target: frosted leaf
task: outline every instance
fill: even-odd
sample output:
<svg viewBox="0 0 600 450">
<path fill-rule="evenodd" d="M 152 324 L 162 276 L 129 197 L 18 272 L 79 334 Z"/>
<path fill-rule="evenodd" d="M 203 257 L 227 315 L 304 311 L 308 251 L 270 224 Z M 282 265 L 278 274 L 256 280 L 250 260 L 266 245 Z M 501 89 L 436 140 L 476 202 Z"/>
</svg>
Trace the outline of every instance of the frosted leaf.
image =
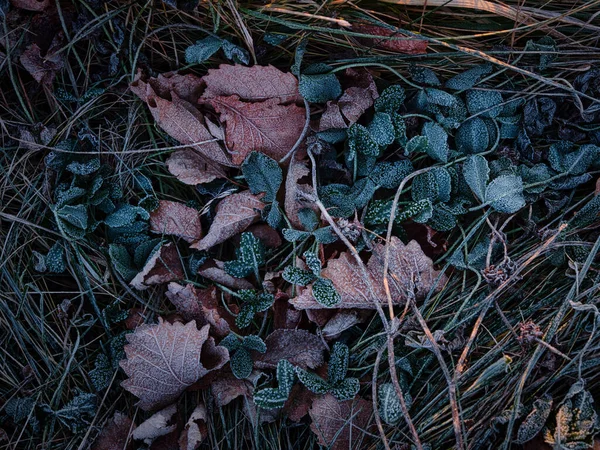
<svg viewBox="0 0 600 450">
<path fill-rule="evenodd" d="M 210 371 L 223 366 L 229 358 L 227 350 L 222 348 L 208 369 L 201 361 L 203 348 L 213 353 L 215 349 L 208 340 L 209 326 L 205 326 L 199 331 L 194 320 L 184 325 L 178 322 L 171 324 L 160 319 L 157 325 L 143 325 L 137 328 L 134 333 L 126 335 L 128 343 L 125 347 L 126 358 L 119 363 L 129 378 L 120 384 L 139 398 L 138 406 L 145 410 L 152 410 L 175 401 L 184 390 Z"/>
<path fill-rule="evenodd" d="M 132 436 L 135 440 L 141 440 L 150 445 L 156 438 L 170 433 L 176 429 L 177 427 L 176 423 L 169 424 L 174 421 L 173 418 L 177 411 L 177 406 L 173 404 L 157 412 L 143 422 L 133 431 Z"/>
<path fill-rule="evenodd" d="M 181 434 L 178 442 L 180 450 L 196 450 L 208 435 L 207 420 L 207 411 L 205 406 L 203 403 L 199 403 L 190 416 Z"/>
<path fill-rule="evenodd" d="M 197 243 L 191 245 L 190 247 L 199 250 L 206 250 L 226 240 L 243 231 L 252 224 L 260 219 L 260 213 L 266 204 L 260 201 L 260 197 L 252 194 L 248 190 L 230 195 L 224 199 L 217 205 L 215 217 L 207 235 Z"/>
<path fill-rule="evenodd" d="M 91 450 L 132 450 L 132 441 L 130 438 L 130 431 L 135 428 L 131 419 L 127 416 L 117 411 L 111 419 L 109 419 L 102 429 Z"/>
<path fill-rule="evenodd" d="M 321 276 L 331 280 L 336 289 L 340 294 L 342 301 L 335 308 L 375 309 L 375 302 L 386 305 L 387 299 L 383 284 L 383 270 L 385 254 L 385 246 L 381 244 L 376 244 L 373 249 L 373 253 L 366 265 L 369 280 L 365 280 L 361 271 L 356 262 L 349 252 L 342 253 L 338 258 L 330 260 L 322 272 Z M 392 297 L 394 304 L 402 304 L 409 294 L 417 298 L 423 298 L 432 289 L 434 281 L 440 273 L 433 269 L 432 260 L 424 254 L 419 244 L 414 240 L 405 245 L 396 237 L 392 237 L 391 242 L 388 278 Z M 289 302 L 298 309 L 319 309 L 324 308 L 313 297 L 311 285 L 298 296 Z M 446 277 L 442 276 L 436 288 L 439 290 L 445 283 Z"/>
<path fill-rule="evenodd" d="M 222 167 L 209 160 L 197 151 L 190 149 L 185 149 L 176 151 L 170 155 L 166 162 L 169 172 L 177 178 L 181 182 L 188 185 L 196 185 L 210 182 L 218 178 L 224 178 L 226 175 Z"/>
<path fill-rule="evenodd" d="M 317 210 L 317 207 L 306 200 L 301 194 L 311 193 L 312 189 L 308 184 L 300 183 L 301 178 L 308 177 L 310 172 L 305 162 L 296 160 L 293 157 L 290 162 L 285 184 L 285 195 L 284 206 L 285 212 L 291 224 L 296 228 L 302 228 L 302 223 L 299 216 L 299 211 L 307 207 L 313 210 Z"/>
<path fill-rule="evenodd" d="M 158 208 L 150 214 L 150 231 L 160 234 L 172 235 L 180 237 L 188 242 L 192 242 L 201 238 L 202 233 L 202 229 L 199 212 L 195 209 L 178 202 L 164 200 L 160 200 Z"/>
<path fill-rule="evenodd" d="M 166 283 L 184 277 L 183 269 L 180 260 L 176 247 L 171 243 L 164 244 L 150 256 L 146 262 L 142 270 L 132 280 L 130 284 L 137 289 L 142 290 L 146 289 L 152 285 Z"/>
<path fill-rule="evenodd" d="M 327 349 L 322 340 L 317 336 L 305 330 L 290 330 L 280 329 L 274 331 L 264 340 L 267 348 L 265 353 L 258 355 L 255 359 L 255 364 L 257 368 L 266 369 L 274 369 L 281 360 L 286 360 L 293 365 L 305 368 L 309 367 L 313 369 L 323 364 L 324 358 L 324 353 Z"/>
</svg>

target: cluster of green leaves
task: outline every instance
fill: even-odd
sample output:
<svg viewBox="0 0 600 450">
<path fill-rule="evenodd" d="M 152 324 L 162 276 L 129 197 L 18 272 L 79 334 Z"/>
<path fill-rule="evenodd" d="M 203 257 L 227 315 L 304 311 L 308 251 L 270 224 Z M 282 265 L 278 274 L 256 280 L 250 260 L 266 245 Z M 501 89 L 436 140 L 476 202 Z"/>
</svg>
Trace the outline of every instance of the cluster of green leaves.
<svg viewBox="0 0 600 450">
<path fill-rule="evenodd" d="M 303 255 L 309 270 L 305 270 L 292 266 L 287 266 L 284 270 L 282 274 L 283 279 L 294 285 L 305 286 L 312 283 L 312 292 L 315 300 L 325 307 L 329 308 L 333 307 L 341 302 L 341 297 L 330 279 L 321 276 L 322 264 L 318 256 L 313 251 L 306 251 Z"/>
<path fill-rule="evenodd" d="M 315 241 L 322 244 L 329 244 L 335 242 L 338 238 L 330 226 L 318 228 L 320 222 L 315 212 L 309 208 L 303 208 L 298 211 L 298 216 L 304 230 L 297 230 L 289 228 L 283 228 L 282 233 L 285 239 L 289 242 L 296 242 L 305 240 L 310 237 L 314 237 Z"/>
<path fill-rule="evenodd" d="M 221 341 L 220 345 L 228 349 L 230 353 L 230 364 L 232 372 L 237 378 L 242 379 L 247 378 L 251 374 L 253 366 L 251 351 L 256 351 L 260 353 L 265 353 L 267 349 L 263 340 L 259 336 L 253 335 L 249 335 L 240 339 L 231 333 Z"/>
<path fill-rule="evenodd" d="M 227 273 L 238 278 L 243 278 L 252 274 L 258 274 L 259 267 L 265 264 L 265 248 L 261 241 L 250 232 L 246 232 L 241 235 L 239 247 L 235 249 L 236 259 L 225 263 L 224 268 Z"/>
<path fill-rule="evenodd" d="M 315 374 L 299 367 L 295 368 L 299 380 L 312 392 L 319 394 L 331 393 L 335 398 L 341 401 L 352 399 L 358 392 L 360 387 L 358 378 L 346 377 L 348 371 L 349 357 L 349 351 L 348 346 L 340 342 L 336 342 L 332 347 L 328 368 L 328 376 L 326 380 Z"/>
<path fill-rule="evenodd" d="M 278 388 L 265 388 L 255 392 L 254 397 L 254 402 L 260 407 L 264 409 L 270 409 L 279 408 L 283 406 L 288 398 L 294 383 L 296 373 L 293 365 L 285 359 L 278 362 L 276 373 L 276 377 L 278 384 Z"/>
<path fill-rule="evenodd" d="M 272 228 L 277 229 L 279 228 L 283 218 L 280 206 L 276 198 L 283 180 L 283 172 L 277 161 L 262 153 L 253 151 L 248 155 L 241 166 L 242 172 L 250 190 L 254 194 L 265 193 L 261 200 L 267 204 L 263 212 L 264 219 Z"/>
<path fill-rule="evenodd" d="M 215 36 L 209 36 L 198 41 L 194 44 L 188 47 L 185 51 L 185 59 L 187 64 L 200 64 L 205 62 L 220 49 L 223 51 L 224 57 L 235 63 L 248 64 L 249 62 L 249 53 L 243 48 L 234 44 L 226 39 Z"/>
<path fill-rule="evenodd" d="M 274 298 L 273 294 L 247 289 L 245 289 L 238 291 L 237 295 L 243 302 L 235 322 L 238 327 L 244 328 L 249 326 L 257 313 L 266 311 L 274 304 Z"/>
</svg>

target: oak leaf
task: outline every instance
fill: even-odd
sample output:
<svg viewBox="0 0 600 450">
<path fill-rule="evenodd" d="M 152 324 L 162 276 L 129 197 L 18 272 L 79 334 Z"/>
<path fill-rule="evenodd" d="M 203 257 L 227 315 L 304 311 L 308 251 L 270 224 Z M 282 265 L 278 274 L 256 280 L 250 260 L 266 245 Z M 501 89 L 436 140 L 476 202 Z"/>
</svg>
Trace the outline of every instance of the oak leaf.
<svg viewBox="0 0 600 450">
<path fill-rule="evenodd" d="M 177 425 L 173 423 L 173 416 L 177 413 L 177 408 L 175 404 L 173 404 L 157 412 L 143 422 L 133 431 L 132 435 L 135 440 L 142 440 L 147 444 L 151 444 L 156 439 L 161 436 L 167 435 L 176 429 Z"/>
<path fill-rule="evenodd" d="M 152 285 L 167 283 L 167 282 L 183 278 L 184 273 L 176 247 L 171 242 L 163 245 L 149 257 L 141 271 L 131 280 L 130 285 L 140 290 L 146 289 Z"/>
<path fill-rule="evenodd" d="M 326 104 L 326 108 L 319 120 L 319 125 L 318 130 L 321 131 L 332 129 L 339 129 L 348 127 L 341 112 L 340 107 L 337 101 L 335 102 L 330 100 Z"/>
<path fill-rule="evenodd" d="M 242 192 L 233 194 L 225 198 L 217 205 L 215 217 L 207 235 L 199 241 L 191 245 L 191 248 L 199 250 L 206 250 L 218 244 L 243 231 L 252 224 L 260 219 L 260 214 L 265 205 L 260 199 L 262 197 L 254 195 L 249 191 Z"/>
<path fill-rule="evenodd" d="M 230 325 L 224 317 L 227 313 L 223 307 L 221 307 L 217 298 L 217 290 L 214 286 L 204 289 L 196 289 L 191 283 L 184 287 L 176 283 L 169 283 L 166 295 L 174 305 L 185 321 L 197 320 L 198 325 L 202 326 L 207 324 L 211 326 L 211 331 L 215 336 L 223 337 L 230 333 Z"/>
<path fill-rule="evenodd" d="M 119 363 L 129 378 L 120 384 L 140 399 L 137 405 L 144 410 L 153 410 L 175 401 L 183 391 L 210 371 L 222 367 L 229 359 L 227 350 L 221 347 L 217 350 L 212 339 L 208 337 L 210 327 L 206 325 L 199 331 L 194 320 L 185 325 L 177 322 L 171 324 L 159 318 L 159 323 L 154 325 L 143 325 L 127 336 L 128 344 L 124 347 L 126 358 Z M 209 356 L 211 362 L 204 363 Z"/>
<path fill-rule="evenodd" d="M 241 65 L 222 65 L 217 69 L 209 69 L 208 74 L 204 76 L 203 80 L 206 84 L 206 89 L 202 95 L 202 99 L 212 99 L 216 97 L 226 97 L 234 95 L 245 101 L 258 102 L 276 98 L 278 103 L 286 103 L 293 102 L 299 99 L 298 82 L 292 73 L 285 73 L 272 66 L 256 66 L 248 67 Z"/>
<path fill-rule="evenodd" d="M 221 121 L 226 123 L 225 138 L 229 150 L 232 154 L 232 162 L 237 165 L 241 164 L 249 153 L 253 151 L 261 152 L 276 160 L 282 159 L 297 142 L 302 132 L 305 122 L 305 109 L 294 104 L 285 105 L 279 104 L 279 99 L 271 98 L 262 102 L 252 103 L 243 102 L 236 94 L 228 97 L 215 97 L 210 99 L 210 103 L 219 114 Z"/>
<path fill-rule="evenodd" d="M 101 431 L 92 448 L 92 450 L 131 450 L 133 446 L 133 441 L 130 437 L 130 431 L 134 428 L 132 420 L 127 416 L 117 411 L 112 418 L 108 420 Z"/>
<path fill-rule="evenodd" d="M 184 149 L 173 152 L 169 157 L 166 162 L 169 172 L 173 175 L 180 181 L 188 185 L 194 185 L 207 183 L 215 179 L 227 177 L 222 167 L 218 166 L 211 162 L 204 156 L 198 152 L 192 149 Z"/>
<path fill-rule="evenodd" d="M 267 351 L 262 354 L 257 354 L 254 358 L 255 366 L 259 368 L 267 368 L 272 369 L 276 368 L 279 361 L 283 359 L 287 360 L 292 364 L 306 369 L 308 367 L 313 369 L 323 364 L 324 358 L 324 352 L 328 349 L 323 341 L 318 337 L 305 330 L 292 330 L 280 329 L 272 332 L 265 340 Z"/>
<path fill-rule="evenodd" d="M 312 422 L 310 428 L 318 438 L 319 444 L 331 450 L 345 450 L 353 448 L 362 448 L 363 441 L 368 435 L 364 432 L 369 428 L 372 412 L 372 404 L 361 397 L 357 397 L 353 400 L 339 401 L 329 393 L 323 396 L 315 398 L 309 411 Z"/>
<path fill-rule="evenodd" d="M 158 208 L 151 213 L 149 221 L 150 231 L 160 234 L 172 235 L 183 238 L 186 242 L 192 242 L 201 238 L 202 233 L 202 229 L 199 212 L 195 209 L 178 202 L 164 200 L 160 200 Z"/>
<path fill-rule="evenodd" d="M 199 403 L 190 416 L 186 425 L 179 438 L 179 450 L 195 450 L 199 448 L 204 439 L 208 436 L 207 419 L 207 411 L 205 406 L 203 403 Z"/>
<path fill-rule="evenodd" d="M 385 245 L 380 243 L 374 246 L 372 254 L 366 266 L 369 279 L 364 279 L 362 271 L 350 253 L 345 251 L 338 258 L 330 260 L 321 273 L 322 277 L 329 278 L 333 283 L 337 291 L 341 294 L 342 300 L 335 308 L 376 309 L 376 302 L 387 305 L 387 298 L 383 283 L 383 273 L 385 254 Z M 391 295 L 394 304 L 402 304 L 410 295 L 417 299 L 422 298 L 428 294 L 440 272 L 434 270 L 432 260 L 424 254 L 419 244 L 414 240 L 405 245 L 398 237 L 392 237 L 391 241 L 388 278 Z M 298 309 L 318 309 L 323 308 L 313 297 L 310 285 L 299 296 L 289 301 Z M 438 291 L 445 284 L 446 278 L 443 274 L 437 285 Z"/>
<path fill-rule="evenodd" d="M 215 403 L 218 407 L 222 407 L 228 404 L 235 399 L 241 396 L 251 398 L 254 391 L 255 385 L 262 373 L 255 371 L 246 379 L 239 379 L 230 373 L 225 373 L 210 384 Z"/>
</svg>

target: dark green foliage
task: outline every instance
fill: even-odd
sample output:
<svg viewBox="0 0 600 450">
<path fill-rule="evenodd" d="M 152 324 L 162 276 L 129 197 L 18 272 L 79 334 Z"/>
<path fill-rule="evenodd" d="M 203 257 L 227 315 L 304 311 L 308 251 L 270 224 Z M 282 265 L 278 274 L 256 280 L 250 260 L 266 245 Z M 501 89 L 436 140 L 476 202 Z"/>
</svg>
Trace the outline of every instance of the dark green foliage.
<svg viewBox="0 0 600 450">
<path fill-rule="evenodd" d="M 492 69 L 491 64 L 484 64 L 472 68 L 453 77 L 445 83 L 445 87 L 450 89 L 463 91 L 472 88 L 482 77 L 491 73 Z"/>
<path fill-rule="evenodd" d="M 187 64 L 200 64 L 205 62 L 220 49 L 223 49 L 223 52 L 226 58 L 236 63 L 249 64 L 249 56 L 247 51 L 225 39 L 212 36 L 209 36 L 196 42 L 196 44 L 189 46 L 185 51 L 185 59 Z"/>
<path fill-rule="evenodd" d="M 236 378 L 243 379 L 249 377 L 252 371 L 253 363 L 251 351 L 256 351 L 260 353 L 265 353 L 267 349 L 263 340 L 259 337 L 255 335 L 249 335 L 242 338 L 241 340 L 233 334 L 230 334 L 221 341 L 220 345 L 228 349 L 230 356 L 230 364 L 232 372 Z"/>
<path fill-rule="evenodd" d="M 237 259 L 225 263 L 224 268 L 227 273 L 238 278 L 242 278 L 254 273 L 258 273 L 258 268 L 265 263 L 265 248 L 261 241 L 251 233 L 247 232 L 241 234 L 239 247 L 235 251 Z"/>
<path fill-rule="evenodd" d="M 392 383 L 383 383 L 378 388 L 379 414 L 384 422 L 389 425 L 396 425 L 399 423 L 403 416 L 400 400 Z M 406 404 L 409 409 L 412 402 L 412 398 L 408 394 L 404 394 Z"/>
<path fill-rule="evenodd" d="M 377 157 L 380 153 L 380 149 L 378 143 L 373 138 L 369 130 L 362 125 L 358 124 L 352 124 L 347 131 L 348 135 L 348 148 L 351 154 L 360 153 L 364 155 Z"/>
<path fill-rule="evenodd" d="M 517 436 L 516 443 L 522 444 L 531 440 L 541 432 L 552 410 L 553 401 L 551 397 L 547 396 L 543 396 L 543 397 L 534 401 L 533 405 L 533 409 L 523 421 L 519 427 Z"/>
<path fill-rule="evenodd" d="M 398 111 L 403 104 L 405 99 L 405 93 L 403 88 L 399 85 L 392 85 L 381 92 L 380 96 L 375 100 L 374 106 L 375 110 L 379 112 L 394 113 Z"/>
<path fill-rule="evenodd" d="M 516 212 L 525 205 L 525 200 L 523 196 L 523 184 L 520 177 L 513 175 L 503 175 L 493 179 L 486 188 L 485 195 L 485 202 L 491 205 L 497 211 L 511 214 Z"/>
<path fill-rule="evenodd" d="M 423 127 L 422 134 L 426 137 L 428 142 L 426 150 L 427 154 L 433 159 L 440 162 L 445 163 L 448 161 L 449 148 L 448 143 L 448 135 L 444 129 L 441 126 L 434 122 L 427 122 Z"/>
<path fill-rule="evenodd" d="M 264 293 L 259 293 L 254 290 L 240 290 L 238 294 L 243 303 L 240 308 L 240 311 L 235 321 L 238 327 L 243 328 L 249 326 L 257 313 L 265 311 L 273 305 L 274 297 L 272 294 Z"/>
<path fill-rule="evenodd" d="M 463 123 L 458 129 L 455 136 L 455 139 L 457 150 L 469 154 L 484 152 L 490 144 L 489 133 L 484 121 L 478 116 Z"/>
<path fill-rule="evenodd" d="M 58 410 L 53 412 L 53 414 L 59 421 L 73 432 L 78 432 L 82 430 L 90 424 L 96 413 L 97 409 L 97 397 L 95 394 L 85 393 L 80 393 L 74 397 L 71 401 Z"/>
<path fill-rule="evenodd" d="M 501 113 L 502 109 L 500 105 L 503 101 L 502 95 L 499 91 L 491 90 L 468 90 L 466 96 L 466 100 L 468 112 L 472 115 L 479 114 L 483 117 L 487 117 L 492 118 L 496 117 Z"/>
<path fill-rule="evenodd" d="M 334 73 L 330 73 L 331 67 L 324 64 L 316 64 L 306 68 L 300 76 L 299 87 L 300 94 L 309 102 L 316 103 L 324 103 L 328 101 L 337 99 L 342 93 L 341 85 Z"/>
<path fill-rule="evenodd" d="M 270 409 L 282 407 L 289 396 L 291 390 L 296 376 L 294 368 L 287 360 L 280 360 L 277 366 L 276 376 L 278 383 L 278 388 L 265 388 L 254 393 L 254 402 L 260 407 L 266 409 Z"/>
<path fill-rule="evenodd" d="M 277 162 L 263 153 L 257 152 L 251 152 L 244 161 L 241 168 L 245 178 L 252 193 L 256 194 L 265 192 L 263 201 L 270 202 L 274 201 L 283 179 L 283 173 Z"/>
<path fill-rule="evenodd" d="M 383 112 L 377 112 L 373 117 L 367 128 L 371 138 L 378 145 L 384 147 L 392 143 L 396 137 L 396 132 L 390 114 Z"/>
</svg>

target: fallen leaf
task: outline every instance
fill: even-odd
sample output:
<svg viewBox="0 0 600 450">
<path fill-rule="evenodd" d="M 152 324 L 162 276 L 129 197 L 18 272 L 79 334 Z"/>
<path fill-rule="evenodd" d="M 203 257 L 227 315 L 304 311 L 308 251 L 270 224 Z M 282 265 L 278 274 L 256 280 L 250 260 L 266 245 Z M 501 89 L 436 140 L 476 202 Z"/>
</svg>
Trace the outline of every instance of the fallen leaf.
<svg viewBox="0 0 600 450">
<path fill-rule="evenodd" d="M 223 337 L 230 333 L 230 325 L 224 317 L 227 313 L 224 308 L 221 307 L 217 298 L 217 290 L 214 286 L 204 289 L 196 289 L 191 283 L 184 287 L 176 283 L 169 283 L 166 295 L 174 305 L 185 321 L 196 320 L 199 325 L 202 326 L 207 324 L 211 325 L 210 331 L 216 336 Z"/>
<path fill-rule="evenodd" d="M 326 108 L 321 117 L 319 121 L 318 131 L 322 131 L 332 129 L 339 129 L 348 127 L 341 113 L 339 104 L 330 100 L 326 104 Z"/>
<path fill-rule="evenodd" d="M 261 152 L 276 160 L 282 159 L 297 142 L 303 130 L 305 123 L 305 109 L 294 104 L 280 105 L 278 99 L 273 98 L 257 103 L 249 103 L 241 101 L 237 95 L 226 97 L 215 97 L 210 99 L 210 103 L 220 115 L 221 121 L 226 123 L 225 135 L 228 148 L 232 155 L 232 162 L 237 165 L 241 164 L 249 153 L 253 151 Z"/>
<path fill-rule="evenodd" d="M 249 379 L 238 379 L 231 373 L 226 373 L 219 377 L 211 383 L 212 394 L 217 407 L 222 407 L 228 404 L 235 399 L 241 396 L 247 397 L 251 397 L 254 391 L 254 385 L 261 373 L 256 371 L 250 375 Z"/>
<path fill-rule="evenodd" d="M 220 65 L 219 69 L 209 69 L 208 74 L 204 76 L 203 80 L 206 84 L 206 89 L 202 95 L 202 99 L 212 99 L 216 97 L 225 97 L 236 95 L 243 100 L 253 102 L 276 99 L 278 103 L 286 103 L 293 102 L 299 99 L 298 82 L 292 73 L 285 73 L 272 66 L 256 66 L 248 67 L 241 65 Z"/>
<path fill-rule="evenodd" d="M 260 240 L 266 247 L 275 249 L 280 247 L 282 244 L 282 240 L 280 234 L 273 228 L 266 224 L 254 224 L 246 230 L 251 233 Z"/>
<path fill-rule="evenodd" d="M 101 431 L 92 448 L 92 450 L 131 450 L 133 447 L 133 441 L 130 437 L 130 431 L 135 428 L 131 419 L 127 416 L 119 412 L 115 412 L 114 416 L 108 420 Z"/>
<path fill-rule="evenodd" d="M 257 354 L 254 359 L 256 368 L 267 368 L 272 369 L 276 368 L 279 361 L 285 359 L 294 365 L 306 369 L 307 367 L 313 369 L 323 364 L 324 358 L 324 352 L 328 349 L 319 337 L 305 330 L 290 330 L 280 329 L 272 332 L 265 340 L 267 351 L 262 354 Z"/>
<path fill-rule="evenodd" d="M 323 337 L 327 340 L 335 339 L 339 337 L 342 332 L 357 324 L 362 322 L 361 318 L 358 311 L 350 310 L 341 310 L 336 313 L 326 324 L 321 331 Z"/>
<path fill-rule="evenodd" d="M 29 46 L 20 56 L 20 62 L 27 71 L 37 82 L 46 86 L 51 86 L 57 73 L 64 67 L 64 60 L 62 54 L 58 53 L 51 53 L 56 50 L 54 45 L 49 49 L 46 55 L 42 57 L 40 47 L 34 43 Z"/>
<path fill-rule="evenodd" d="M 307 194 L 312 192 L 312 187 L 306 184 L 300 183 L 300 180 L 310 174 L 310 170 L 307 166 L 306 162 L 295 160 L 295 158 L 291 158 L 286 179 L 285 188 L 284 208 L 287 216 L 290 222 L 295 228 L 299 229 L 303 228 L 298 216 L 298 210 L 309 207 L 318 213 L 318 209 L 313 203 L 308 201 L 305 197 L 300 194 L 304 193 Z"/>
<path fill-rule="evenodd" d="M 364 430 L 368 429 L 371 420 L 372 410 L 372 403 L 360 397 L 341 402 L 330 394 L 315 398 L 309 411 L 312 422 L 310 428 L 318 438 L 319 444 L 331 450 L 347 450 L 353 448 L 363 448 L 363 441 L 367 436 Z"/>
<path fill-rule="evenodd" d="M 203 155 L 192 149 L 185 149 L 176 151 L 170 155 L 166 162 L 169 172 L 173 175 L 180 181 L 188 185 L 204 184 L 219 178 L 225 178 L 226 174 L 222 167 L 216 165 L 207 160 Z"/>
<path fill-rule="evenodd" d="M 192 104 L 196 104 L 201 95 L 204 84 L 201 78 L 191 74 L 181 75 L 174 72 L 170 72 L 158 75 L 158 77 L 145 80 L 140 69 L 138 71 L 133 81 L 130 85 L 130 89 L 146 103 L 148 94 L 147 84 L 151 86 L 153 92 L 162 98 L 168 99 L 173 91 L 179 98 Z"/>
<path fill-rule="evenodd" d="M 180 450 L 196 450 L 208 435 L 207 420 L 207 411 L 205 406 L 203 403 L 199 403 L 190 416 L 186 425 L 179 438 L 179 446 Z"/>
<path fill-rule="evenodd" d="M 293 386 L 288 399 L 283 407 L 283 411 L 290 420 L 297 423 L 310 412 L 309 410 L 316 396 L 315 394 L 310 391 L 302 384 L 298 383 Z"/>
<path fill-rule="evenodd" d="M 345 82 L 348 86 L 338 101 L 340 111 L 350 124 L 357 122 L 362 115 L 371 107 L 379 96 L 376 85 L 370 72 L 366 70 L 358 70 L 351 68 L 346 70 L 345 75 Z"/>
<path fill-rule="evenodd" d="M 293 329 L 298 326 L 302 318 L 302 312 L 290 307 L 288 300 L 290 299 L 288 295 L 278 299 L 276 294 L 276 299 L 273 306 L 273 325 L 274 329 Z"/>
<path fill-rule="evenodd" d="M 248 280 L 241 278 L 237 278 L 230 275 L 224 270 L 224 262 L 217 260 L 209 260 L 198 270 L 198 274 L 209 280 L 213 281 L 231 289 L 239 290 L 240 289 L 252 289 L 255 287 Z"/>
<path fill-rule="evenodd" d="M 25 10 L 30 11 L 42 11 L 47 8 L 50 4 L 50 0 L 11 0 L 11 4 L 16 8 Z"/>
<path fill-rule="evenodd" d="M 207 235 L 202 239 L 189 247 L 199 250 L 206 250 L 246 230 L 250 225 L 259 220 L 261 216 L 261 212 L 265 205 L 260 199 L 262 197 L 254 195 L 249 191 L 242 192 L 233 194 L 225 198 L 217 205 L 215 217 Z"/>
<path fill-rule="evenodd" d="M 141 99 L 145 101 L 158 125 L 169 135 L 184 145 L 188 145 L 199 152 L 210 162 L 216 166 L 214 170 L 218 170 L 218 165 L 231 166 L 229 158 L 219 144 L 211 134 L 204 124 L 204 118 L 200 111 L 191 103 L 179 97 L 174 90 L 170 92 L 169 99 L 159 96 L 154 90 L 150 83 L 146 83 L 138 79 L 132 90 Z"/>
<path fill-rule="evenodd" d="M 169 434 L 176 429 L 176 424 L 169 425 L 172 421 L 173 417 L 177 411 L 177 405 L 173 404 L 157 412 L 143 422 L 133 431 L 132 435 L 135 440 L 140 440 L 149 445 L 158 437 Z"/>
<path fill-rule="evenodd" d="M 150 218 L 149 223 L 151 232 L 180 237 L 187 242 L 192 242 L 201 238 L 202 234 L 202 228 L 200 220 L 200 213 L 195 209 L 178 202 L 164 200 L 160 200 L 158 208 L 150 214 Z"/>
<path fill-rule="evenodd" d="M 353 31 L 374 36 L 388 37 L 393 36 L 400 39 L 396 40 L 371 38 L 362 39 L 369 45 L 394 52 L 414 55 L 426 53 L 428 42 L 425 40 L 408 37 L 394 30 L 366 23 L 356 23 L 352 25 Z"/>
<path fill-rule="evenodd" d="M 139 290 L 144 290 L 153 285 L 166 283 L 184 277 L 183 269 L 181 263 L 176 247 L 171 243 L 167 243 L 150 256 L 141 272 L 136 275 L 129 284 Z"/>
<path fill-rule="evenodd" d="M 375 245 L 371 256 L 366 266 L 369 277 L 369 281 L 364 279 L 362 272 L 354 259 L 349 252 L 342 253 L 338 258 L 330 260 L 322 272 L 323 277 L 331 279 L 342 300 L 335 308 L 375 309 L 376 302 L 387 305 L 387 298 L 383 284 L 383 272 L 385 253 L 385 245 L 380 243 Z M 434 270 L 432 260 L 424 254 L 419 244 L 414 240 L 405 245 L 398 237 L 392 237 L 391 242 L 388 279 L 392 298 L 395 304 L 402 304 L 406 299 L 409 292 L 416 299 L 422 298 L 428 294 L 440 272 Z M 324 307 L 314 300 L 311 285 L 302 291 L 300 296 L 289 301 L 298 309 L 320 309 Z M 437 285 L 438 290 L 446 283 L 446 277 L 444 275 Z"/>
<path fill-rule="evenodd" d="M 178 322 L 171 324 L 160 319 L 157 325 L 143 325 L 127 336 L 128 344 L 124 347 L 126 358 L 119 363 L 129 378 L 120 384 L 141 400 L 136 404 L 144 410 L 152 410 L 175 401 L 184 390 L 210 371 L 225 364 L 226 360 L 209 367 L 202 364 L 201 357 L 205 346 L 208 353 L 214 353 L 214 343 L 208 339 L 209 326 L 204 326 L 200 331 L 196 327 L 196 323 L 192 321 L 185 325 Z M 228 352 L 223 347 L 222 352 Z"/>
</svg>

